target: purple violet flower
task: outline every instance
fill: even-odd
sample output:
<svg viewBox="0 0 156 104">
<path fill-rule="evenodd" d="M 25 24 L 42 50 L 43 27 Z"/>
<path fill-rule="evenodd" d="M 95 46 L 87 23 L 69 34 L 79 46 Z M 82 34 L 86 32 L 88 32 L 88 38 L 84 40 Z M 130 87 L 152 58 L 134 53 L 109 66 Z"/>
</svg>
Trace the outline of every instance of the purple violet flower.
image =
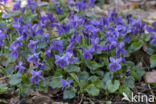
<svg viewBox="0 0 156 104">
<path fill-rule="evenodd" d="M 53 57 L 53 46 L 51 45 L 47 47 L 46 52 L 45 54 L 49 56 L 49 57 Z"/>
<path fill-rule="evenodd" d="M 3 39 L 5 39 L 6 38 L 6 34 L 3 28 L 0 28 L 0 48 L 3 44 Z"/>
<path fill-rule="evenodd" d="M 44 37 L 40 40 L 47 42 L 49 42 L 49 34 L 48 33 L 44 33 L 43 36 Z"/>
<path fill-rule="evenodd" d="M 60 65 L 61 68 L 64 68 L 65 65 L 69 65 L 68 58 L 67 59 L 66 55 L 61 56 L 55 55 L 56 60 L 55 63 L 56 65 Z"/>
<path fill-rule="evenodd" d="M 13 6 L 12 12 L 13 11 L 22 9 L 21 8 L 21 1 L 20 0 L 16 0 Z"/>
<path fill-rule="evenodd" d="M 90 0 L 90 6 L 93 7 L 94 7 L 96 0 Z"/>
<path fill-rule="evenodd" d="M 115 59 L 112 57 L 110 57 L 110 62 L 112 63 L 109 64 L 109 68 L 113 70 L 115 72 L 117 70 L 121 69 L 121 67 L 120 63 L 122 60 L 122 58 Z"/>
<path fill-rule="evenodd" d="M 83 0 L 79 1 L 81 0 L 76 0 L 77 9 L 80 10 L 85 11 L 83 10 L 87 9 L 88 4 L 88 0 Z"/>
<path fill-rule="evenodd" d="M 151 44 L 152 44 L 156 43 L 156 34 L 152 34 L 151 37 L 153 38 L 150 43 Z"/>
<path fill-rule="evenodd" d="M 53 46 L 54 49 L 60 52 L 63 52 L 63 40 L 52 40 Z"/>
<path fill-rule="evenodd" d="M 36 1 L 34 0 L 27 0 L 28 4 L 26 5 L 31 9 L 32 13 L 35 9 L 35 7 L 36 9 L 38 5 Z"/>
<path fill-rule="evenodd" d="M 93 52 L 101 51 L 103 49 L 102 45 L 99 45 L 99 38 L 98 37 L 94 39 L 91 39 L 92 45 L 93 45 L 91 49 L 92 53 Z"/>
<path fill-rule="evenodd" d="M 69 65 L 71 63 L 72 64 L 78 59 L 74 57 L 72 53 L 68 52 L 66 53 L 62 56 L 55 55 L 56 60 L 55 63 L 56 65 L 60 65 L 61 68 L 64 68 L 65 65 Z"/>
<path fill-rule="evenodd" d="M 63 85 L 62 90 L 63 90 L 67 87 L 71 86 L 71 85 L 73 81 L 72 80 L 66 81 L 68 80 L 61 79 L 61 81 Z"/>
<path fill-rule="evenodd" d="M 156 21 L 153 25 L 153 28 L 148 26 L 146 28 L 148 32 L 156 32 Z"/>
<path fill-rule="evenodd" d="M 1 3 L 2 1 L 5 5 L 8 1 L 9 0 L 0 0 Z"/>
<path fill-rule="evenodd" d="M 32 78 L 31 79 L 32 83 L 34 81 L 35 84 L 38 84 L 40 80 L 40 79 L 45 80 L 43 76 L 41 76 L 41 73 L 44 71 L 41 70 L 37 71 L 31 70 Z"/>
<path fill-rule="evenodd" d="M 92 59 L 93 57 L 91 53 L 91 50 L 89 48 L 88 50 L 84 48 L 83 49 L 83 56 L 85 60 Z"/>
<path fill-rule="evenodd" d="M 21 75 L 22 73 L 25 69 L 25 67 L 21 65 L 23 65 L 23 62 L 21 60 L 15 68 L 17 70 L 18 68 Z"/>
<path fill-rule="evenodd" d="M 40 52 L 38 53 L 34 53 L 33 55 L 29 55 L 28 59 L 27 60 L 28 62 L 32 62 L 37 65 L 40 59 L 39 58 Z"/>
<path fill-rule="evenodd" d="M 37 47 L 38 42 L 39 44 L 39 40 L 36 41 L 30 40 L 30 43 L 28 45 L 29 48 L 33 48 L 34 53 Z"/>
<path fill-rule="evenodd" d="M 122 55 L 126 53 L 126 51 L 123 47 L 125 46 L 124 42 L 122 42 L 117 46 L 116 53 L 118 56 Z"/>
</svg>

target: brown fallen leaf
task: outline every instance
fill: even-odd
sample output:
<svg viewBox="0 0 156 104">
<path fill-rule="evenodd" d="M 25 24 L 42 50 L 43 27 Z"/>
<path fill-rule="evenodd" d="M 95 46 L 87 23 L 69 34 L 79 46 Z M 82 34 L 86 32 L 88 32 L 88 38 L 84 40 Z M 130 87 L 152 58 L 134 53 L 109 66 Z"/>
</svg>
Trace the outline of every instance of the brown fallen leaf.
<svg viewBox="0 0 156 104">
<path fill-rule="evenodd" d="M 156 83 L 156 71 L 151 71 L 153 72 L 146 72 L 144 76 L 144 79 L 146 83 Z"/>
<path fill-rule="evenodd" d="M 6 83 L 8 83 L 8 77 L 1 77 L 0 80 L 0 85 Z"/>
<path fill-rule="evenodd" d="M 52 104 L 52 101 L 50 97 L 46 96 L 34 96 L 32 99 L 34 103 L 35 104 Z"/>
<path fill-rule="evenodd" d="M 9 104 L 18 104 L 19 102 L 19 96 L 15 97 L 12 97 L 10 100 Z"/>
<path fill-rule="evenodd" d="M 61 90 L 62 89 L 53 89 L 49 88 L 48 91 L 48 93 L 39 92 L 41 93 L 41 94 L 49 97 L 53 97 L 57 95 Z"/>
</svg>

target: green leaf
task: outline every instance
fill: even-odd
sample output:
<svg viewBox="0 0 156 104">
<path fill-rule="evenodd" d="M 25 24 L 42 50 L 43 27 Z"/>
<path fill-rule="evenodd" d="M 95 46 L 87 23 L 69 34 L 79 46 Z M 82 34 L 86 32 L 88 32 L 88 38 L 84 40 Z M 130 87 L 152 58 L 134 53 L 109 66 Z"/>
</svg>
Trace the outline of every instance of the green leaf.
<svg viewBox="0 0 156 104">
<path fill-rule="evenodd" d="M 8 89 L 6 82 L 5 84 L 1 84 L 0 87 L 0 93 L 5 93 L 11 90 L 10 89 L 9 87 Z"/>
<path fill-rule="evenodd" d="M 142 41 L 136 41 L 132 43 L 129 50 L 132 52 L 138 51 L 142 46 L 143 46 Z"/>
<path fill-rule="evenodd" d="M 21 75 L 20 73 L 17 73 L 13 75 L 10 77 L 10 83 L 9 81 L 10 85 L 14 86 L 19 84 L 19 82 L 20 84 L 22 80 Z"/>
<path fill-rule="evenodd" d="M 53 79 L 55 80 L 51 80 L 53 81 L 49 83 L 50 85 L 48 86 L 51 86 L 53 88 L 60 88 L 64 85 L 62 84 L 60 79 Z"/>
<path fill-rule="evenodd" d="M 125 65 L 126 64 L 128 66 L 134 66 L 135 65 L 134 62 L 130 61 L 126 61 Z"/>
<path fill-rule="evenodd" d="M 72 77 L 76 82 L 77 83 L 79 84 L 79 79 L 78 78 L 76 74 L 74 73 L 70 73 L 70 74 Z M 79 86 L 80 86 L 81 85 L 79 85 Z"/>
<path fill-rule="evenodd" d="M 80 71 L 80 67 L 73 65 L 68 65 L 70 66 L 65 66 L 64 70 L 68 72 L 68 73 L 75 72 L 79 72 Z"/>
<path fill-rule="evenodd" d="M 108 65 L 109 63 L 109 61 L 107 57 L 105 57 L 103 58 L 104 64 L 104 65 Z"/>
<path fill-rule="evenodd" d="M 44 40 L 43 42 L 40 42 L 38 46 L 39 49 L 43 49 L 46 48 L 47 44 Z"/>
<path fill-rule="evenodd" d="M 52 58 L 47 58 L 46 63 L 46 67 L 43 69 L 46 71 L 50 71 L 48 70 L 54 69 L 54 65 L 55 67 L 54 63 L 54 59 Z"/>
<path fill-rule="evenodd" d="M 101 80 L 106 83 L 108 80 L 112 80 L 113 78 L 113 72 L 107 72 L 104 74 L 104 78 Z"/>
<path fill-rule="evenodd" d="M 124 82 L 126 86 L 130 88 L 134 88 L 134 86 L 135 80 L 133 76 L 129 76 L 125 78 L 124 77 Z"/>
<path fill-rule="evenodd" d="M 108 80 L 106 83 L 107 88 L 110 93 L 113 93 L 119 89 L 120 83 L 118 80 L 115 80 L 113 84 L 112 81 L 113 80 Z"/>
<path fill-rule="evenodd" d="M 150 67 L 153 68 L 156 66 L 156 54 L 155 54 L 151 56 L 150 59 Z"/>
<path fill-rule="evenodd" d="M 90 81 L 98 80 L 100 78 L 94 75 L 93 75 L 87 79 Z"/>
<path fill-rule="evenodd" d="M 26 84 L 22 84 L 19 88 L 19 92 L 22 97 L 28 97 L 30 94 L 30 90 L 32 89 L 32 85 L 29 83 L 24 83 Z"/>
<path fill-rule="evenodd" d="M 88 81 L 84 80 L 80 80 L 81 89 L 82 87 L 83 89 L 84 90 L 88 85 Z"/>
<path fill-rule="evenodd" d="M 48 93 L 48 85 L 46 81 L 41 81 L 38 86 L 39 91 L 43 91 L 44 93 Z"/>
<path fill-rule="evenodd" d="M 93 83 L 94 84 L 96 88 L 102 89 L 103 88 L 104 90 L 105 87 L 104 82 L 103 82 L 100 80 L 94 80 Z"/>
<path fill-rule="evenodd" d="M 95 84 L 93 84 L 89 85 L 86 89 L 87 93 L 92 96 L 98 96 L 100 92 L 100 90 L 93 85 Z"/>
<path fill-rule="evenodd" d="M 4 73 L 9 75 L 10 73 L 10 75 L 13 74 L 14 70 L 14 68 L 13 64 L 9 64 L 8 67 L 7 65 L 4 71 L 6 72 Z"/>
<path fill-rule="evenodd" d="M 140 81 L 142 77 L 145 73 L 145 69 L 142 67 L 138 66 L 134 66 L 131 70 L 132 74 L 136 79 Z"/>
<path fill-rule="evenodd" d="M 103 70 L 97 69 L 99 70 L 91 70 L 91 74 L 96 74 L 102 76 L 104 76 L 104 74 Z"/>
<path fill-rule="evenodd" d="M 130 99 L 131 95 L 131 91 L 127 86 L 123 85 L 121 87 L 120 85 L 119 92 L 121 94 L 125 93 Z"/>
<path fill-rule="evenodd" d="M 155 51 L 151 48 L 147 48 L 145 51 L 147 54 L 152 55 L 154 52 Z"/>
<path fill-rule="evenodd" d="M 92 61 L 88 60 L 86 64 L 87 64 L 87 67 L 91 70 L 95 70 L 105 65 L 97 63 L 94 61 Z"/>
<path fill-rule="evenodd" d="M 89 77 L 88 72 L 84 71 L 83 72 L 79 72 L 77 76 L 78 76 L 79 80 L 88 80 Z"/>
<path fill-rule="evenodd" d="M 66 87 L 63 93 L 63 98 L 66 99 L 71 99 L 75 97 L 76 93 L 76 89 L 73 87 L 68 87 L 67 89 Z"/>
<path fill-rule="evenodd" d="M 106 101 L 106 104 L 112 104 L 112 102 L 110 101 Z"/>
</svg>

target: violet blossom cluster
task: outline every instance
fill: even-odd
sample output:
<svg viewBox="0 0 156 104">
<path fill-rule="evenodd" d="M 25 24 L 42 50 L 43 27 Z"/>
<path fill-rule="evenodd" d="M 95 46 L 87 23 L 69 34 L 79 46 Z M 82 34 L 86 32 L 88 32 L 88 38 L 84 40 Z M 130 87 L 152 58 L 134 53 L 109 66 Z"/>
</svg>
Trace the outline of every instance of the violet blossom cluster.
<svg viewBox="0 0 156 104">
<path fill-rule="evenodd" d="M 40 56 L 42 52 L 49 58 L 55 58 L 55 65 L 63 69 L 64 67 L 74 63 L 78 60 L 82 60 L 79 56 L 80 56 L 78 50 L 82 51 L 82 58 L 86 61 L 90 60 L 94 60 L 94 54 L 100 52 L 104 52 L 108 53 L 110 62 L 109 69 L 113 70 L 114 72 L 122 68 L 121 64 L 125 58 L 124 54 L 126 53 L 125 45 L 130 42 L 133 35 L 140 35 L 144 33 L 144 29 L 145 25 L 141 23 L 141 19 L 136 19 L 132 18 L 132 15 L 119 16 L 115 9 L 113 9 L 108 17 L 102 17 L 98 19 L 92 20 L 80 15 L 75 14 L 71 14 L 67 22 L 59 22 L 54 18 L 53 13 L 48 13 L 44 16 L 40 17 L 38 23 L 34 23 L 31 21 L 25 22 L 23 16 L 17 17 L 13 17 L 14 22 L 12 25 L 16 30 L 19 36 L 10 46 L 11 56 L 18 58 L 22 54 L 19 50 L 23 47 L 26 48 L 22 45 L 27 42 L 27 48 L 31 50 L 34 52 L 28 55 L 27 62 L 30 63 L 32 62 L 35 67 L 35 70 L 31 70 L 32 77 L 32 81 L 38 84 L 40 80 L 45 80 L 41 74 L 43 73 L 42 68 L 43 70 L 46 66 L 44 62 L 47 59 L 42 59 Z M 26 7 L 27 8 L 22 8 L 20 5 L 20 1 L 16 1 L 12 10 L 21 10 L 24 15 L 25 11 L 28 7 L 33 13 L 37 7 L 37 3 L 33 0 L 28 0 L 28 3 Z M 73 5 L 76 5 L 77 9 L 81 10 L 85 10 L 89 5 L 94 7 L 96 0 L 76 0 Z M 52 30 L 52 29 L 56 28 L 58 33 L 61 38 L 54 39 L 50 37 L 50 33 L 44 30 L 48 28 Z M 56 11 L 60 14 L 62 14 L 63 10 L 59 1 L 55 0 Z M 15 69 L 19 69 L 20 74 L 27 69 L 23 65 L 22 60 L 18 64 Z M 46 49 L 42 50 L 38 48 L 40 42 L 46 42 L 47 44 Z M 72 81 L 61 80 L 64 85 L 63 90 L 67 86 L 71 85 Z M 2 39 L 6 37 L 5 33 L 3 33 L 3 29 L 1 29 L 0 37 L 0 45 L 3 43 Z M 147 27 L 149 32 L 155 32 L 155 27 Z M 150 43 L 156 43 L 156 36 L 152 35 L 153 39 Z M 111 51 L 115 49 L 116 55 L 111 56 Z M 72 28 L 74 32 L 68 37 L 67 36 L 70 32 Z M 35 39 L 36 36 L 42 36 L 42 39 Z M 103 33 L 100 37 L 99 33 Z M 69 1 L 72 3 L 74 2 L 71 0 Z M 75 47 L 80 46 L 77 48 Z"/>
<path fill-rule="evenodd" d="M 9 1 L 7 0 L 0 0 L 0 2 L 4 3 L 5 4 Z"/>
</svg>

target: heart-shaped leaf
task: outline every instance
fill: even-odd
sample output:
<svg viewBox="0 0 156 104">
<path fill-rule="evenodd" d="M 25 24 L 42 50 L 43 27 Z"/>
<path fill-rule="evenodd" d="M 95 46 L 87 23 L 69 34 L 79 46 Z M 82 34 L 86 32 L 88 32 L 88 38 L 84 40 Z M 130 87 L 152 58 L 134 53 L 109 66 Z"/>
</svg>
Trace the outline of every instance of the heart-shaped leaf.
<svg viewBox="0 0 156 104">
<path fill-rule="evenodd" d="M 120 83 L 118 80 L 115 80 L 113 84 L 112 81 L 113 80 L 108 80 L 106 83 L 107 88 L 110 93 L 113 93 L 119 89 Z"/>
</svg>

